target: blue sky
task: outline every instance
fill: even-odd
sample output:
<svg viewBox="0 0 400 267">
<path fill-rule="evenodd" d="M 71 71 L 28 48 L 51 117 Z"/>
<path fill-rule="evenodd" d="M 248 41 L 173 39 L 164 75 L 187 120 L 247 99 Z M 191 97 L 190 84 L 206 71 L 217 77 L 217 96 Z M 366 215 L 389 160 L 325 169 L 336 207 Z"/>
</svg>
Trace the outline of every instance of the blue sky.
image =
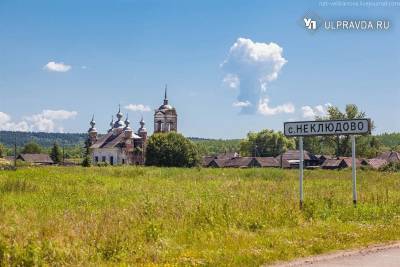
<svg viewBox="0 0 400 267">
<path fill-rule="evenodd" d="M 355 103 L 376 122 L 376 133 L 400 131 L 400 79 L 399 70 L 400 62 L 399 7 L 321 7 L 318 1 L 134 1 L 125 0 L 105 1 L 34 1 L 0 0 L 0 129 L 28 128 L 34 130 L 77 132 L 86 131 L 93 112 L 100 132 L 107 130 L 111 115 L 116 113 L 120 103 L 124 112 L 128 112 L 132 127 L 139 128 L 138 122 L 142 113 L 151 133 L 153 110 L 162 103 L 164 86 L 167 82 L 170 104 L 176 107 L 178 114 L 178 130 L 186 136 L 217 138 L 242 138 L 248 132 L 266 128 L 282 130 L 284 121 L 304 119 L 312 113 L 324 112 L 327 103 L 343 108 L 348 103 Z M 246 102 L 238 96 L 243 88 L 232 88 L 223 80 L 233 71 L 222 66 L 225 61 L 232 61 L 235 68 L 243 63 L 232 55 L 230 49 L 240 38 L 244 38 L 250 46 L 268 48 L 272 41 L 283 51 L 279 54 L 286 62 L 279 68 L 276 78 L 268 81 L 260 99 L 268 99 L 268 112 L 248 111 L 236 106 Z M 389 31 L 366 31 L 309 32 L 298 22 L 310 12 L 323 18 L 334 19 L 388 19 L 392 23 Z M 126 110 L 129 104 L 137 109 L 145 111 Z M 251 71 L 241 71 L 240 75 L 255 73 Z M 247 78 L 240 76 L 242 86 Z"/>
</svg>

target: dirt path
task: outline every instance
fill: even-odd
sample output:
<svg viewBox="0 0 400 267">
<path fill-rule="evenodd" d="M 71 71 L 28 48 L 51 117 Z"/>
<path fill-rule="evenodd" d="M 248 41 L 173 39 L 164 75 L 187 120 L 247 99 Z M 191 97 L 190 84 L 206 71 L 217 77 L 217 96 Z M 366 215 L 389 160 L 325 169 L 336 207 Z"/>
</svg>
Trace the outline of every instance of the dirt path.
<svg viewBox="0 0 400 267">
<path fill-rule="evenodd" d="M 324 255 L 301 259 L 295 261 L 274 265 L 272 266 L 279 267 L 305 266 L 326 267 L 358 266 L 367 267 L 400 267 L 400 242 L 387 245 L 382 245 L 372 246 L 359 250 L 337 252 L 332 254 Z"/>
</svg>

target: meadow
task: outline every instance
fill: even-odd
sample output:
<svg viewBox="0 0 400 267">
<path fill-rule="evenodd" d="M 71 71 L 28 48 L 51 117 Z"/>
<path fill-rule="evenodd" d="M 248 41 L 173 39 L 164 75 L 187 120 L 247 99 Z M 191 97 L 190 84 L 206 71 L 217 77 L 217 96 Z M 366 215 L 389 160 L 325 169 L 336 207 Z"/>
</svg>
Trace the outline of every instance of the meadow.
<svg viewBox="0 0 400 267">
<path fill-rule="evenodd" d="M 358 183 L 359 205 L 354 208 L 352 201 L 350 170 L 334 171 L 306 170 L 304 187 L 305 203 L 303 210 L 299 210 L 298 195 L 298 170 L 264 169 L 192 169 L 129 167 L 44 167 L 40 168 L 23 168 L 16 171 L 0 171 L 0 266 L 62 266 L 66 265 L 97 266 L 159 265 L 180 266 L 255 266 L 342 249 L 362 247 L 371 244 L 400 240 L 400 173 L 390 173 L 358 170 Z"/>
</svg>

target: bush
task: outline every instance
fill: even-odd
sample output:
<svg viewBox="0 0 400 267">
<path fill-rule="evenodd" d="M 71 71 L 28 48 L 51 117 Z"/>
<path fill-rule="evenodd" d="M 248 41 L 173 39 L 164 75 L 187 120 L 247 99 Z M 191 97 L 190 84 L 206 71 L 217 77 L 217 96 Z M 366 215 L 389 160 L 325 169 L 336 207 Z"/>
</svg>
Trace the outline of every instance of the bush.
<svg viewBox="0 0 400 267">
<path fill-rule="evenodd" d="M 196 146 L 182 135 L 175 132 L 171 132 L 169 133 L 161 133 L 153 134 L 148 140 L 146 148 L 146 165 L 162 166 L 171 167 L 191 167 L 199 165 L 199 157 L 198 152 Z"/>
<path fill-rule="evenodd" d="M 390 162 L 390 163 L 382 167 L 380 170 L 384 171 L 393 172 L 399 172 L 400 170 L 400 162 Z"/>
<path fill-rule="evenodd" d="M 42 148 L 36 143 L 32 141 L 27 144 L 26 144 L 21 152 L 23 154 L 40 154 L 42 152 Z"/>
</svg>

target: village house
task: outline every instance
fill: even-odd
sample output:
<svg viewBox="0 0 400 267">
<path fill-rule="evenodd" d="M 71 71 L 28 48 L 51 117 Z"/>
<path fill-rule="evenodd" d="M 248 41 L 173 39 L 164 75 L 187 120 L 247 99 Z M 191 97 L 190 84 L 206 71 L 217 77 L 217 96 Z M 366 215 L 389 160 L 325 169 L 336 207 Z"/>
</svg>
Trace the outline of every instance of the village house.
<svg viewBox="0 0 400 267">
<path fill-rule="evenodd" d="M 54 163 L 53 161 L 48 154 L 19 154 L 17 158 L 17 160 L 19 160 L 35 165 L 50 165 Z"/>
<path fill-rule="evenodd" d="M 145 149 L 147 138 L 147 132 L 143 118 L 139 121 L 140 126 L 136 133 L 130 126 L 130 122 L 127 115 L 124 121 L 120 107 L 116 115 L 116 121 L 112 118 L 110 125 L 110 128 L 106 134 L 99 136 L 96 128 L 95 127 L 96 124 L 93 117 L 90 123 L 90 127 L 88 131 L 89 139 L 89 148 L 91 152 L 92 160 L 93 164 L 106 163 L 111 165 L 130 164 L 140 165 L 145 163 Z M 168 104 L 167 93 L 167 88 L 165 88 L 164 100 L 162 105 L 154 112 L 154 133 L 161 132 L 177 131 L 177 114 L 175 108 Z"/>
<path fill-rule="evenodd" d="M 289 164 L 291 168 L 297 168 L 299 167 L 300 157 L 300 151 L 298 150 L 288 150 L 282 154 L 277 156 L 276 158 L 280 163 L 281 159 L 284 165 L 286 160 Z M 307 167 L 314 167 L 319 165 L 320 159 L 319 159 L 308 151 L 304 150 L 303 152 L 304 166 Z"/>
</svg>

